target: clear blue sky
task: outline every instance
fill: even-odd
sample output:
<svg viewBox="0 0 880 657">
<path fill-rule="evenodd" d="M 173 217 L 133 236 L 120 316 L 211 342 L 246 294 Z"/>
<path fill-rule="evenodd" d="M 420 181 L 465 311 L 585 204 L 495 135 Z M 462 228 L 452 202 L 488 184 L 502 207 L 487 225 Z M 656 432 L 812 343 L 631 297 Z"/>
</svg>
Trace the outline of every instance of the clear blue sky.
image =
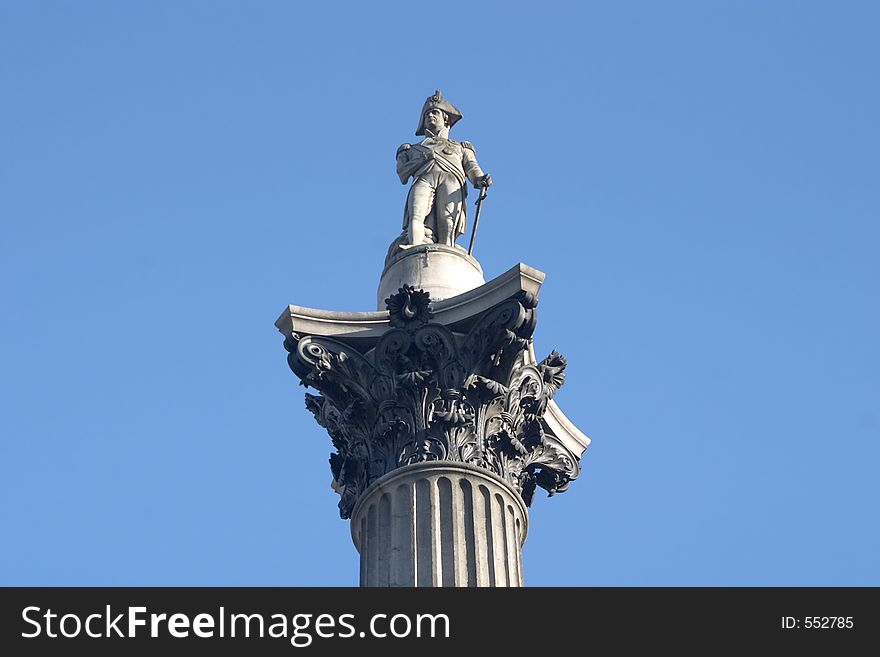
<svg viewBox="0 0 880 657">
<path fill-rule="evenodd" d="M 488 279 L 521 261 L 546 272 L 535 343 L 539 355 L 556 348 L 569 358 L 568 378 L 556 401 L 591 439 L 580 479 L 562 496 L 536 495 L 524 557 L 528 585 L 880 585 L 880 446 L 878 119 L 880 115 L 878 4 L 870 2 L 459 3 L 17 2 L 0 4 L 0 291 L 0 524 L 0 584 L 34 585 L 357 585 L 358 559 L 329 483 L 330 440 L 309 415 L 273 322 L 288 303 L 340 310 L 371 310 L 386 247 L 399 231 L 405 192 L 393 172 L 396 146 L 412 139 L 424 98 L 438 88 L 465 113 L 451 136 L 471 141 L 495 184 L 484 207 L 476 250 Z"/>
</svg>

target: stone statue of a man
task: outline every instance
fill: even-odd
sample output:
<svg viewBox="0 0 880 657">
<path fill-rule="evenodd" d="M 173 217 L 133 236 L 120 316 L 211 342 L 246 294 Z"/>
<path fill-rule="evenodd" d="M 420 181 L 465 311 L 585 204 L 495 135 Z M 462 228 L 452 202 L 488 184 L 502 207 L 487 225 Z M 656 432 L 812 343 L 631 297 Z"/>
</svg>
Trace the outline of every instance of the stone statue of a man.
<svg viewBox="0 0 880 657">
<path fill-rule="evenodd" d="M 478 189 L 492 185 L 491 177 L 481 170 L 477 162 L 473 145 L 466 141 L 459 142 L 449 139 L 449 129 L 463 117 L 458 110 L 443 98 L 438 89 L 432 96 L 428 97 L 423 106 L 416 135 L 426 137 L 417 144 L 402 144 L 397 151 L 397 173 L 403 185 L 410 179 L 413 181 L 407 196 L 403 224 L 403 234 L 396 242 L 402 248 L 411 245 L 437 243 L 451 246 L 465 230 L 465 203 L 467 192 L 466 178 Z"/>
</svg>

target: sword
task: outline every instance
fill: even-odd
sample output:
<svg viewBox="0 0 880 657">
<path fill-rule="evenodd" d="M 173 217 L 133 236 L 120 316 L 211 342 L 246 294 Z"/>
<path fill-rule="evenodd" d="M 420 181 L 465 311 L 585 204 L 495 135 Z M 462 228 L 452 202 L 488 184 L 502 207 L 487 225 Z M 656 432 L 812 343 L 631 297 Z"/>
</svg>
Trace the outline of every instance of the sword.
<svg viewBox="0 0 880 657">
<path fill-rule="evenodd" d="M 487 194 L 487 187 L 481 188 L 479 196 L 476 202 L 476 210 L 473 229 L 468 250 L 468 255 L 472 255 L 475 237 L 480 215 L 482 201 L 484 200 Z"/>
</svg>

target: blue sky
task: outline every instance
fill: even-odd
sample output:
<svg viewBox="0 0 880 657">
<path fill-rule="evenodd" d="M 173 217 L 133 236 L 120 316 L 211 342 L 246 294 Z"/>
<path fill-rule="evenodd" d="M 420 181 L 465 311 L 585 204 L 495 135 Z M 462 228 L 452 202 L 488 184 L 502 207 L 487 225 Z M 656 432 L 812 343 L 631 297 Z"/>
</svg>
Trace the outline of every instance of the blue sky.
<svg viewBox="0 0 880 657">
<path fill-rule="evenodd" d="M 580 479 L 562 496 L 536 496 L 523 555 L 527 585 L 879 585 L 880 336 L 878 230 L 878 8 L 874 2 L 714 2 L 526 3 L 7 2 L 0 5 L 0 292 L 0 469 L 0 585 L 357 585 L 358 559 L 329 482 L 329 439 L 308 414 L 273 322 L 288 303 L 339 310 L 371 310 L 386 247 L 399 231 L 405 191 L 394 173 L 394 150 L 413 137 L 423 99 L 438 87 L 465 115 L 450 136 L 474 142 L 481 165 L 495 182 L 483 209 L 475 252 L 490 279 L 522 261 L 545 272 L 535 342 L 540 356 L 556 348 L 568 357 L 567 381 L 555 399 L 591 440 Z"/>
</svg>

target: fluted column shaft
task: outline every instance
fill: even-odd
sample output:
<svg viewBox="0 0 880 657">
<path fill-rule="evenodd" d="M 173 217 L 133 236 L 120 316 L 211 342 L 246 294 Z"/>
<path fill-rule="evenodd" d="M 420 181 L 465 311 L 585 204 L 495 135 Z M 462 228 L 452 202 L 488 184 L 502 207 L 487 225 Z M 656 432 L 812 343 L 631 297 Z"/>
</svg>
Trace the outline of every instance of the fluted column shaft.
<svg viewBox="0 0 880 657">
<path fill-rule="evenodd" d="M 351 525 L 353 541 L 360 554 L 360 586 L 523 586 L 521 550 L 527 531 L 527 510 L 520 496 L 500 478 L 487 471 L 464 463 L 432 461 L 402 467 L 375 481 L 362 495 L 352 513 Z"/>
</svg>

